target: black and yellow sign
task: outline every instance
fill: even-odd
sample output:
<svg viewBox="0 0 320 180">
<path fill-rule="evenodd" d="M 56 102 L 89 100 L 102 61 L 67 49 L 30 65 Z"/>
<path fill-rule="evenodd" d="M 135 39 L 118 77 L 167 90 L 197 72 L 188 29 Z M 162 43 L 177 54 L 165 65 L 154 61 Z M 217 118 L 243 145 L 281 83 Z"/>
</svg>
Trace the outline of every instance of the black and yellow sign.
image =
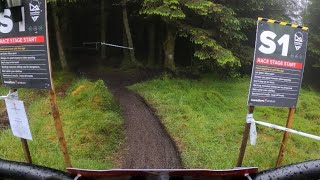
<svg viewBox="0 0 320 180">
<path fill-rule="evenodd" d="M 50 70 L 48 60 L 48 54 L 46 18 L 46 7 L 45 0 L 25 0 L 21 8 L 22 16 L 22 22 L 15 22 L 11 19 L 13 15 L 10 9 L 5 9 L 3 13 L 0 13 L 0 52 L 1 72 L 2 82 L 4 86 L 12 88 L 28 88 L 51 89 Z"/>
<path fill-rule="evenodd" d="M 296 107 L 298 97 L 301 85 L 307 49 L 308 33 L 308 28 L 273 20 L 267 19 L 259 18 L 257 23 L 257 28 L 256 45 L 251 80 L 250 90 L 248 100 L 248 106 L 265 106 L 288 107 L 292 108 Z"/>
</svg>

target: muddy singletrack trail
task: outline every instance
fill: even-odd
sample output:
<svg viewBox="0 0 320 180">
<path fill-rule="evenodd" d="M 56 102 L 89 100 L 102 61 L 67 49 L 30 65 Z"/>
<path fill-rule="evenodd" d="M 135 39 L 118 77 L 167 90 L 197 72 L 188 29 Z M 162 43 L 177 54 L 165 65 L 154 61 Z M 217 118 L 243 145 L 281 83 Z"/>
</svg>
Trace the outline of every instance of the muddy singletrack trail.
<svg viewBox="0 0 320 180">
<path fill-rule="evenodd" d="M 159 119 L 148 105 L 144 101 L 140 96 L 125 87 L 127 86 L 151 77 L 147 74 L 149 73 L 131 75 L 119 72 L 105 73 L 102 78 L 111 90 L 119 104 L 120 105 L 125 123 L 125 136 L 126 136 L 123 153 L 122 166 L 121 168 L 138 169 L 161 169 L 165 168 L 167 169 L 182 168 L 181 159 L 175 144 L 164 128 Z"/>
</svg>

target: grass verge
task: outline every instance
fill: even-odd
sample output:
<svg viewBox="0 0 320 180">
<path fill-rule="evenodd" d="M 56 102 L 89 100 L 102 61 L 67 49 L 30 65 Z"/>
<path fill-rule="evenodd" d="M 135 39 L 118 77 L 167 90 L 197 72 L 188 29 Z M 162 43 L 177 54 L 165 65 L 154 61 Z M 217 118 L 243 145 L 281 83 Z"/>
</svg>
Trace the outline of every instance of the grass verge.
<svg viewBox="0 0 320 180">
<path fill-rule="evenodd" d="M 207 76 L 200 80 L 190 80 L 172 79 L 165 77 L 134 85 L 129 87 L 140 94 L 156 109 L 166 128 L 176 142 L 181 152 L 183 162 L 186 168 L 233 168 L 236 163 L 242 138 L 247 110 L 246 106 L 249 84 L 249 78 L 240 79 L 220 80 L 211 76 Z M 283 132 L 257 125 L 258 138 L 256 146 L 248 145 L 243 165 L 246 166 L 256 166 L 262 169 L 274 167 L 282 139 Z M 300 97 L 294 120 L 293 128 L 308 133 L 319 135 L 320 123 L 320 94 L 310 90 L 303 89 L 300 94 Z M 291 135 L 289 141 L 285 155 L 283 164 L 287 164 L 312 159 L 316 159 L 320 157 L 319 152 L 320 142 L 296 135 Z M 285 126 L 288 112 L 288 108 L 256 107 L 255 112 L 255 119 Z"/>
<path fill-rule="evenodd" d="M 116 167 L 117 162 L 118 152 L 123 138 L 122 121 L 119 108 L 114 101 L 113 97 L 104 85 L 103 81 L 91 82 L 87 80 L 80 80 L 74 83 L 64 94 L 60 85 L 66 85 L 67 81 L 57 78 L 58 84 L 61 84 L 56 88 L 61 90 L 58 102 L 66 139 L 73 166 L 83 168 L 104 169 Z M 50 103 L 47 92 L 30 90 L 21 90 L 20 99 L 25 101 L 27 108 L 30 127 L 33 137 L 33 141 L 29 141 L 29 144 L 32 158 L 35 164 L 41 165 L 57 169 L 64 169 L 63 157 L 59 148 L 58 142 L 51 112 Z M 12 135 L 10 129 L 0 131 L 0 158 L 18 161 L 24 161 L 24 158 L 20 140 Z M 1 87 L 0 92 L 4 91 Z"/>
</svg>

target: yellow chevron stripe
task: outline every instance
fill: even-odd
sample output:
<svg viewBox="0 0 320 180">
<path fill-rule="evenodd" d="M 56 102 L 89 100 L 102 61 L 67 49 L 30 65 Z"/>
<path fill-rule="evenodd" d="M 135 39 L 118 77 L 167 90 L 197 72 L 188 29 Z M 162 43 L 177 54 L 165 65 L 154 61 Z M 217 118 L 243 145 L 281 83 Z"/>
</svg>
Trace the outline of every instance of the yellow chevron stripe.
<svg viewBox="0 0 320 180">
<path fill-rule="evenodd" d="M 259 22 L 260 21 L 264 20 L 270 23 L 274 23 L 276 22 L 280 24 L 281 25 L 287 26 L 291 26 L 293 28 L 301 28 L 303 30 L 309 30 L 309 28 L 307 27 L 302 27 L 296 24 L 292 24 L 285 22 L 280 22 L 276 20 L 270 19 L 259 17 L 258 18 Z"/>
<path fill-rule="evenodd" d="M 268 22 L 271 23 L 275 23 L 276 21 L 277 20 L 268 19 L 267 23 Z"/>
<path fill-rule="evenodd" d="M 289 23 L 284 22 L 280 22 L 280 25 L 287 25 Z"/>
</svg>

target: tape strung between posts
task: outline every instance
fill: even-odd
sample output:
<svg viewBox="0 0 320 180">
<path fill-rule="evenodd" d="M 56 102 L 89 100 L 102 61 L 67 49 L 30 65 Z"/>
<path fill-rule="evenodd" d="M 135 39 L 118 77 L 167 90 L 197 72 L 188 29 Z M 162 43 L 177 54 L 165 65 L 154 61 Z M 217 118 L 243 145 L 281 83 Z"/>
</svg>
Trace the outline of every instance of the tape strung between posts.
<svg viewBox="0 0 320 180">
<path fill-rule="evenodd" d="M 251 123 L 250 130 L 250 143 L 251 145 L 255 145 L 256 143 L 257 135 L 256 124 L 258 124 L 275 129 L 283 131 L 286 131 L 291 133 L 296 134 L 313 139 L 318 140 L 320 140 L 320 137 L 318 136 L 313 135 L 298 131 L 284 127 L 265 122 L 259 121 L 254 120 L 253 115 L 254 114 L 248 114 L 246 119 L 247 123 Z"/>
<path fill-rule="evenodd" d="M 0 100 L 2 100 L 6 98 L 8 98 L 8 96 L 0 96 Z"/>
<path fill-rule="evenodd" d="M 9 92 L 9 94 L 8 94 L 5 96 L 0 96 L 0 100 L 3 100 L 7 98 L 10 99 L 17 99 L 18 97 L 18 92 L 17 91 L 15 92 L 11 92 L 13 93 Z"/>
<path fill-rule="evenodd" d="M 98 44 L 108 46 L 120 48 L 125 49 L 134 50 L 132 47 L 128 47 L 119 45 L 111 44 L 103 42 L 84 42 L 83 45 L 90 44 Z"/>
</svg>

